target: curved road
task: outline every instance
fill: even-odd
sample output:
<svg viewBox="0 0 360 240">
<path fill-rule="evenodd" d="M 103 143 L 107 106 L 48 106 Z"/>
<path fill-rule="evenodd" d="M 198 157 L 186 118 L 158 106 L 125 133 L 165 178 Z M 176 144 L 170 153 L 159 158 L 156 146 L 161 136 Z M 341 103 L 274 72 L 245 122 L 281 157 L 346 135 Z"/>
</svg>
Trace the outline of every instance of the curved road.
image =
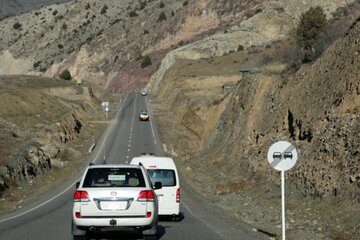
<svg viewBox="0 0 360 240">
<path fill-rule="evenodd" d="M 144 153 L 153 153 L 159 156 L 164 155 L 155 124 L 152 120 L 152 115 L 147 103 L 147 98 L 137 93 L 129 93 L 124 99 L 116 116 L 90 160 L 99 163 L 127 163 L 134 157 Z M 47 199 L 40 199 L 19 211 L 0 218 L 0 240 L 17 240 L 21 239 L 32 240 L 68 240 L 72 239 L 70 228 L 72 203 L 75 182 L 84 170 L 79 170 L 79 175 L 74 177 L 74 181 L 65 183 L 63 188 L 49 193 Z M 190 240 L 249 239 L 270 239 L 261 233 L 252 231 L 250 226 L 232 221 L 225 216 L 220 210 L 194 192 L 191 187 L 182 180 L 181 210 L 183 218 L 178 223 L 159 219 L 159 239 L 164 240 Z M 131 233 L 118 236 L 111 235 L 101 236 L 96 236 L 96 239 L 136 239 L 140 236 Z M 141 122 L 138 118 L 139 111 L 149 109 L 150 117 L 150 122 Z"/>
</svg>

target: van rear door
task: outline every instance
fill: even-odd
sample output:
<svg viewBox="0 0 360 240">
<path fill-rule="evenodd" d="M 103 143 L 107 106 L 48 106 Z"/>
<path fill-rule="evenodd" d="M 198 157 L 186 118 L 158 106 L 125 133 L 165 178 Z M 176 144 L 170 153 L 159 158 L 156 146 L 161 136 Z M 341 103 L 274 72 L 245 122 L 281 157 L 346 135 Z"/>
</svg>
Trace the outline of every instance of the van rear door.
<svg viewBox="0 0 360 240">
<path fill-rule="evenodd" d="M 162 188 L 155 191 L 158 197 L 159 205 L 159 215 L 179 215 L 180 195 L 179 183 L 178 182 L 177 175 L 174 169 L 147 169 L 149 175 L 151 180 L 152 184 L 155 184 L 155 182 L 162 182 Z"/>
</svg>

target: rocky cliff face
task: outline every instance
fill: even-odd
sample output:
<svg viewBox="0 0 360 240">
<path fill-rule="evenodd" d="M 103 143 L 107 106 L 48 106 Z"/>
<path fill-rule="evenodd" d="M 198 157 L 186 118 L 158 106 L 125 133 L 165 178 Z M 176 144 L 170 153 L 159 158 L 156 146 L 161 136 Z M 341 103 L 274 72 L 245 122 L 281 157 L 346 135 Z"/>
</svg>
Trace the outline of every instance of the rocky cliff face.
<svg viewBox="0 0 360 240">
<path fill-rule="evenodd" d="M 246 43 L 247 32 L 242 33 L 244 37 L 234 37 L 242 47 L 235 50 L 233 44 L 222 44 L 220 39 L 236 35 L 230 31 L 183 47 L 169 53 L 152 79 L 153 106 L 158 117 L 159 127 L 163 142 L 167 144 L 168 153 L 176 158 L 183 171 L 201 191 L 207 194 L 224 208 L 252 223 L 275 233 L 279 230 L 268 226 L 270 222 L 275 224 L 279 223 L 276 213 L 278 196 L 279 174 L 270 167 L 267 161 L 267 151 L 274 142 L 284 140 L 294 143 L 299 153 L 298 164 L 290 171 L 286 172 L 287 180 L 287 191 L 291 192 L 289 211 L 292 238 L 296 240 L 299 235 L 304 239 L 330 239 L 343 236 L 348 239 L 357 239 L 358 233 L 353 217 L 360 201 L 359 166 L 359 116 L 360 112 L 359 83 L 359 65 L 358 60 L 360 24 L 356 14 L 353 22 L 335 43 L 324 52 L 316 62 L 295 69 L 290 67 L 291 61 L 288 57 L 293 47 L 279 37 L 277 43 L 266 38 L 268 33 L 260 32 L 256 42 L 260 47 L 252 46 Z M 239 27 L 252 25 L 250 18 Z M 240 73 L 240 69 L 254 69 L 245 73 Z M 273 29 L 282 29 L 276 23 Z M 262 13 L 258 13 L 254 18 L 258 19 Z M 311 215 L 305 209 L 310 209 Z"/>
<path fill-rule="evenodd" d="M 202 97 L 200 90 L 196 91 L 197 97 L 203 100 L 195 100 L 176 102 L 182 99 L 188 99 L 190 82 L 203 86 L 203 90 L 217 89 L 227 83 L 220 79 L 227 79 L 222 75 L 211 83 L 194 76 L 200 72 L 195 72 L 192 80 L 179 76 L 177 70 L 171 70 L 174 65 L 179 64 L 186 59 L 199 59 L 217 56 L 219 49 L 209 47 L 216 35 L 208 41 L 203 40 L 169 53 L 159 70 L 153 77 L 153 92 L 173 108 L 180 123 L 196 135 L 198 144 L 188 144 L 191 152 L 204 151 L 200 154 L 219 152 L 232 155 L 230 163 L 270 176 L 272 180 L 278 179 L 263 161 L 272 142 L 283 139 L 290 140 L 298 146 L 302 160 L 295 169 L 289 173 L 294 185 L 306 196 L 340 196 L 357 199 L 360 203 L 359 192 L 359 145 L 357 140 L 359 136 L 359 97 L 360 89 L 358 61 L 359 57 L 359 24 L 356 20 L 343 37 L 336 42 L 316 63 L 303 67 L 294 74 L 273 75 L 259 73 L 243 75 L 239 74 L 235 92 L 226 95 L 222 92 L 216 104 L 206 103 L 209 99 Z M 218 119 L 218 124 L 212 137 L 205 134 L 207 124 L 214 126 L 207 114 L 221 109 L 223 113 Z M 225 99 L 228 103 L 225 109 L 218 104 Z M 171 82 L 160 82 L 164 79 L 177 77 Z M 201 49 L 193 46 L 200 46 L 208 52 L 205 56 Z M 223 44 L 231 48 L 232 44 Z M 262 41 L 257 42 L 262 45 Z"/>
<path fill-rule="evenodd" d="M 0 146 L 0 199 L 4 200 L 4 194 L 11 193 L 19 186 L 30 186 L 39 176 L 46 175 L 75 162 L 77 158 L 81 159 L 80 153 L 86 152 L 91 143 L 96 135 L 93 128 L 87 122 L 92 118 L 96 118 L 98 110 L 100 110 L 100 103 L 91 87 L 74 86 L 71 82 L 38 77 L 20 76 L 1 76 L 0 81 L 0 95 L 2 100 L 0 106 L 0 137 L 1 141 Z M 81 147 L 77 146 L 79 140 L 83 141 Z"/>
</svg>

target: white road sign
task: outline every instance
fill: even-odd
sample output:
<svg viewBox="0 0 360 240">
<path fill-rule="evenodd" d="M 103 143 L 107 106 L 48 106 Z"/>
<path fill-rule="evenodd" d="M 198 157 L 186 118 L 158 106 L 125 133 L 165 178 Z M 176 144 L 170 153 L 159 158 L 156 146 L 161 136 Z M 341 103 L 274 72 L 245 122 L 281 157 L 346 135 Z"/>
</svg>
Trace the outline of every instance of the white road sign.
<svg viewBox="0 0 360 240">
<path fill-rule="evenodd" d="M 101 105 L 103 108 L 104 109 L 107 107 L 109 107 L 109 102 L 107 101 L 103 101 L 101 104 Z"/>
<path fill-rule="evenodd" d="M 268 160 L 268 161 L 273 168 L 279 171 L 286 171 L 292 168 L 296 163 L 298 156 L 295 146 L 290 143 L 286 141 L 280 141 L 275 143 L 269 148 L 267 156 Z"/>
</svg>

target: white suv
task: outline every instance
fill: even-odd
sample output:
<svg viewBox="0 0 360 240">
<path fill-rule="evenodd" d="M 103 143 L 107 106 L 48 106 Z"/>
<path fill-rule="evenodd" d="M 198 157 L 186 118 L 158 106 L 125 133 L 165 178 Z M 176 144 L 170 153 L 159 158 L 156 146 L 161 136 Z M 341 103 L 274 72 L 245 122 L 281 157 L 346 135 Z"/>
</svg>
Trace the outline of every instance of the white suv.
<svg viewBox="0 0 360 240">
<path fill-rule="evenodd" d="M 74 194 L 74 201 L 72 217 L 72 234 L 75 239 L 86 239 L 89 232 L 123 230 L 135 229 L 142 232 L 144 239 L 157 239 L 158 215 L 158 202 L 156 194 L 154 190 L 162 188 L 162 183 L 156 182 L 154 189 L 143 165 L 90 165 L 86 170 L 81 180 L 77 185 L 77 189 Z"/>
</svg>

